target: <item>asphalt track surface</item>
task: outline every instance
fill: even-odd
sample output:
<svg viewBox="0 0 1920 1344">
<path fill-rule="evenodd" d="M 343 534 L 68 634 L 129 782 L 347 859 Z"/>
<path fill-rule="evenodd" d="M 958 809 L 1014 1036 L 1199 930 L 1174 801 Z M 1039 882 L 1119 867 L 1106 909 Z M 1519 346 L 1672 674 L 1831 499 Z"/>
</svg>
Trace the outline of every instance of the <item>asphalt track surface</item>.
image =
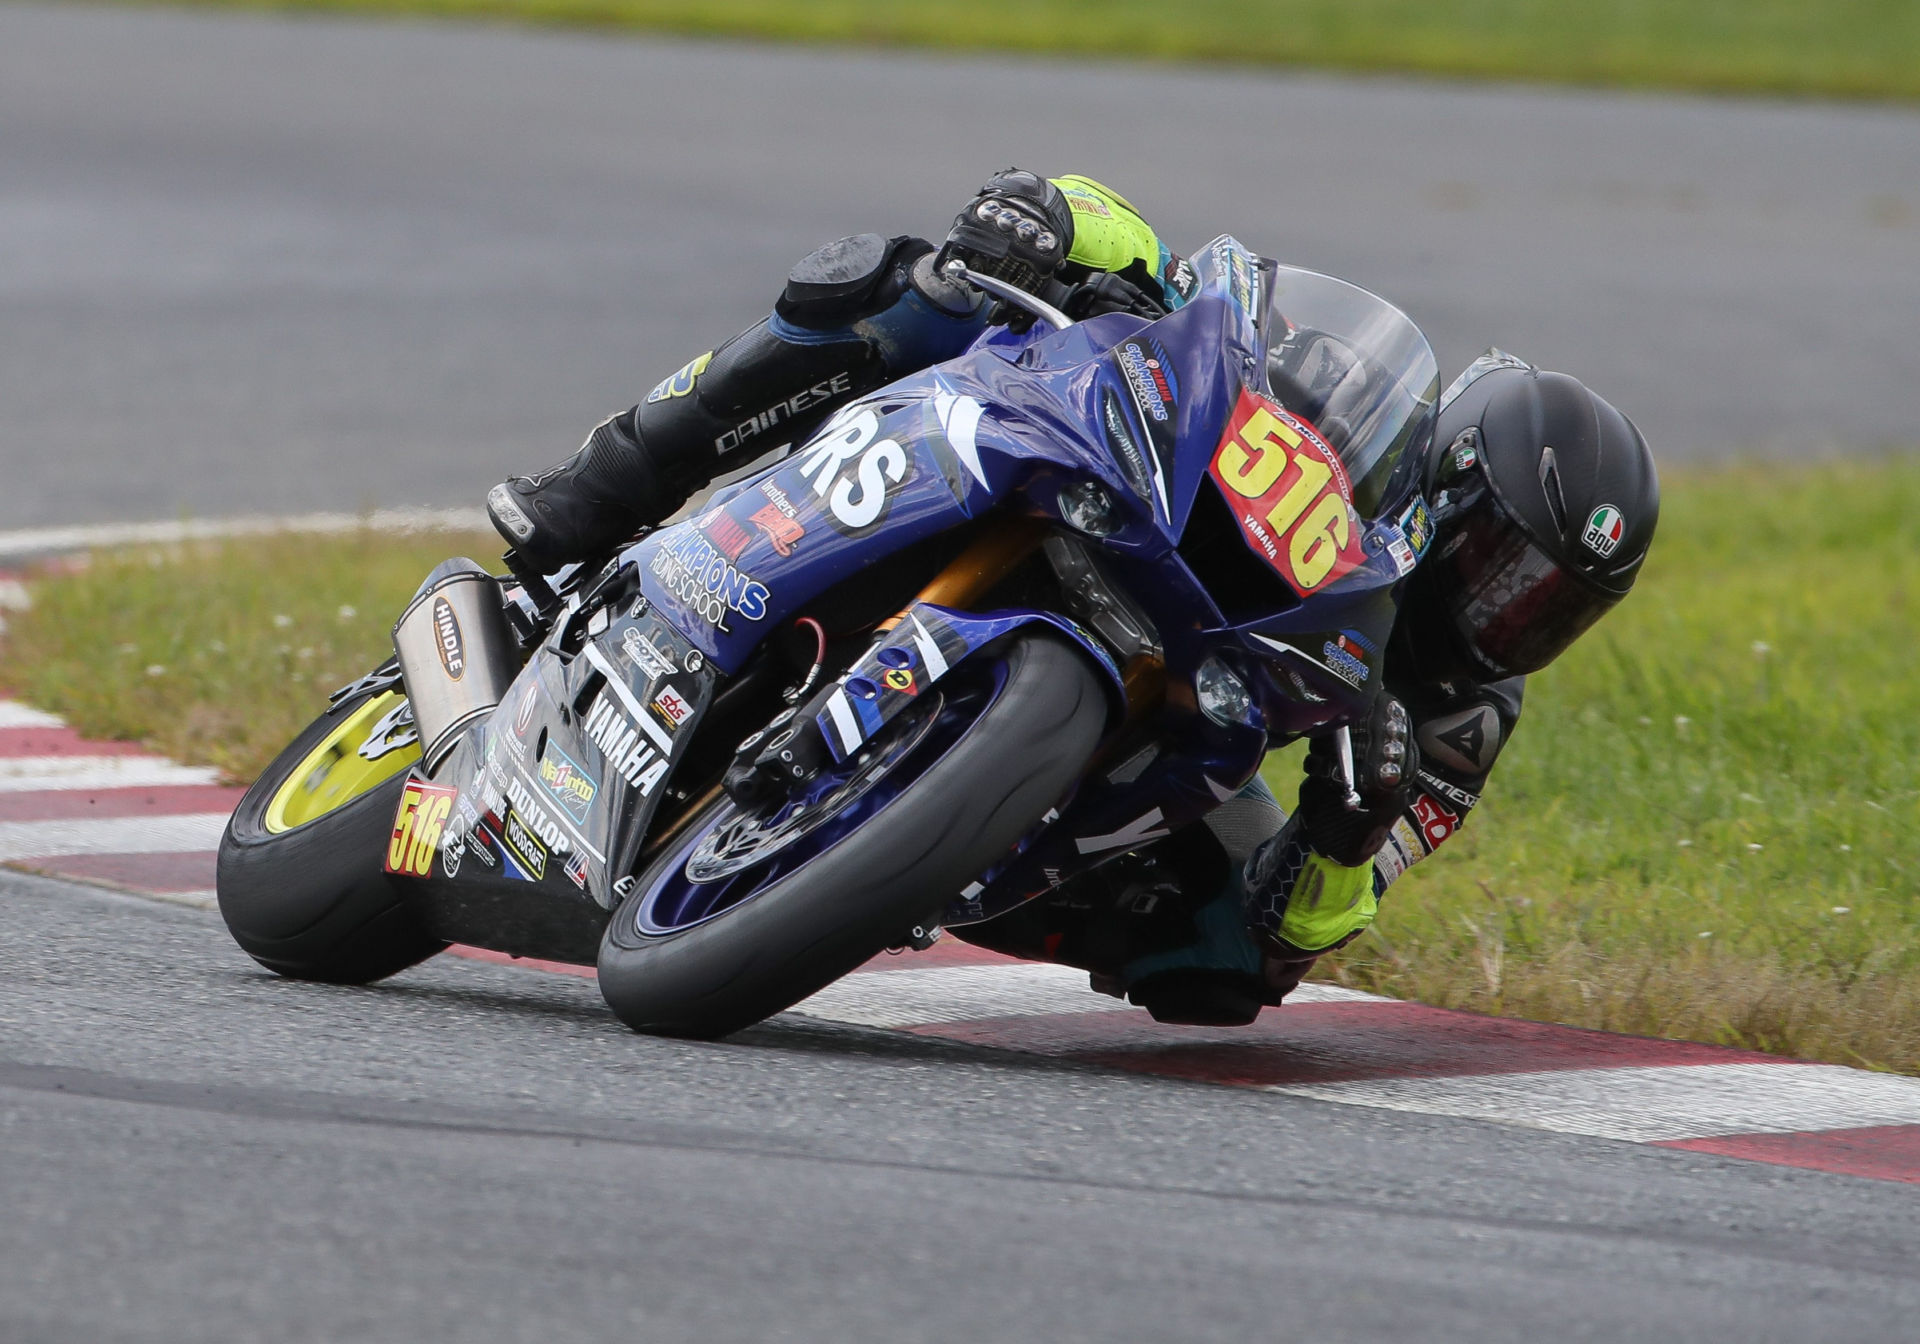
<svg viewBox="0 0 1920 1344">
<path fill-rule="evenodd" d="M 501 474 L 554 461 L 663 375 L 765 312 L 793 260 L 821 242 L 859 230 L 940 234 L 980 178 L 1005 163 L 1099 175 L 1135 198 L 1177 248 L 1229 231 L 1261 250 L 1354 279 L 1398 301 L 1431 332 L 1448 376 L 1489 342 L 1578 373 L 1638 418 L 1666 461 L 1744 451 L 1871 450 L 1920 438 L 1920 111 L 1480 88 L 1388 80 L 776 48 L 441 25 L 0 4 L 0 461 L 0 527 L 401 504 L 474 504 Z"/>
<path fill-rule="evenodd" d="M 0 873 L 6 972 L 0 979 L 0 1336 L 16 1344 L 81 1340 L 1415 1340 L 1910 1340 L 1920 1297 L 1914 1187 L 1639 1146 L 1071 1067 L 923 1039 L 779 1019 L 717 1046 L 637 1039 L 610 1019 L 590 982 L 444 958 L 370 990 L 305 986 L 268 977 L 229 945 L 214 915 Z"/>
</svg>

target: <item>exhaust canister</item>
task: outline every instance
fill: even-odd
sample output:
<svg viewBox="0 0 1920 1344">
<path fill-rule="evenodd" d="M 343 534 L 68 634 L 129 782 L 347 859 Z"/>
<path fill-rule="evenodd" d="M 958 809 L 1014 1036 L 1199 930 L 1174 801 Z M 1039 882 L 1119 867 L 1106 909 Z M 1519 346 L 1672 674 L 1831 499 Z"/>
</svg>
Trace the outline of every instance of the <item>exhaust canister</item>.
<svg viewBox="0 0 1920 1344">
<path fill-rule="evenodd" d="M 425 769 L 430 776 L 458 736 L 459 730 L 499 704 L 518 671 L 519 661 L 498 582 L 472 559 L 461 558 L 444 561 L 431 572 L 394 627 L 392 637 L 422 747 Z"/>
</svg>

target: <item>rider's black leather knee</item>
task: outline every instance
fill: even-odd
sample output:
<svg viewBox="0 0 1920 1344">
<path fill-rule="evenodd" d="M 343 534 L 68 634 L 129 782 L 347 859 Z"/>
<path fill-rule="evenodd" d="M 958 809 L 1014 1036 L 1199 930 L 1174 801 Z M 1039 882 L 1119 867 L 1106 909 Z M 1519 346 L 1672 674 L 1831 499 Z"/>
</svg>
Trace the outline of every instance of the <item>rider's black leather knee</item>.
<svg viewBox="0 0 1920 1344">
<path fill-rule="evenodd" d="M 912 263 L 933 250 L 931 242 L 907 235 L 890 239 L 871 233 L 841 239 L 815 250 L 792 268 L 784 291 L 774 308 L 778 317 L 809 330 L 830 331 L 883 312 L 897 301 L 907 284 Z"/>
</svg>

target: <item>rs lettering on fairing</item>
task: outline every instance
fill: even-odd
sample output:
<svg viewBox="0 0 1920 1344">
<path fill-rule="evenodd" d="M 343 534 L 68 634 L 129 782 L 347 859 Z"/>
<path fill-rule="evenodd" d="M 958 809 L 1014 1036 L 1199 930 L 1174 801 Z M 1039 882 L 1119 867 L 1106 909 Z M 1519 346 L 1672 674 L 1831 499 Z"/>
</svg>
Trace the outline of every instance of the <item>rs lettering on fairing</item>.
<svg viewBox="0 0 1920 1344">
<path fill-rule="evenodd" d="M 725 454 L 809 409 L 852 392 L 851 373 L 840 373 L 760 412 L 720 435 L 715 441 L 716 452 Z"/>
<path fill-rule="evenodd" d="M 831 520 L 842 529 L 852 532 L 872 527 L 883 519 L 893 488 L 906 479 L 909 463 L 906 449 L 892 438 L 877 439 L 881 421 L 872 409 L 862 408 L 831 424 L 802 451 L 797 469 L 800 477 L 808 482 Z"/>
</svg>

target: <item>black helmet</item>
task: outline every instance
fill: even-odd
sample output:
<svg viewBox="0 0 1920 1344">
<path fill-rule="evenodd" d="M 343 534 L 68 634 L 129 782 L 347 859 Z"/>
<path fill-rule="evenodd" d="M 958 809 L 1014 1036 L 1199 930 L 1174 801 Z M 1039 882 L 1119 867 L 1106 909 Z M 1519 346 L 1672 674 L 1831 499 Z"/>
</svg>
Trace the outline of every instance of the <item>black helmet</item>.
<svg viewBox="0 0 1920 1344">
<path fill-rule="evenodd" d="M 1572 376 L 1540 370 L 1492 350 L 1461 375 L 1441 402 L 1425 479 L 1435 530 L 1431 551 L 1416 570 L 1405 603 L 1423 668 L 1486 680 L 1533 672 L 1547 665 L 1630 591 L 1655 532 L 1659 505 L 1657 476 L 1648 445 L 1630 420 Z"/>
</svg>

